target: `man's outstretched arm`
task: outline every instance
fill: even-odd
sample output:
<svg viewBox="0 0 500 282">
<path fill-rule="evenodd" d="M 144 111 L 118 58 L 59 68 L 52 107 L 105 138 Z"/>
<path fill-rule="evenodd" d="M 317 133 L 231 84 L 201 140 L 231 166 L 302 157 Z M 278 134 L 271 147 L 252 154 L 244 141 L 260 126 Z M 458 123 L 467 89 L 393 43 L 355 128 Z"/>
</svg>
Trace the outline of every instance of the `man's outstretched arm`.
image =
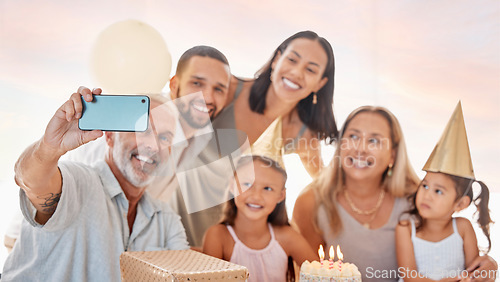
<svg viewBox="0 0 500 282">
<path fill-rule="evenodd" d="M 42 138 L 27 148 L 21 155 L 15 165 L 15 181 L 25 192 L 37 211 L 35 219 L 39 224 L 45 224 L 50 218 L 55 211 L 62 192 L 62 177 L 58 167 L 58 159 L 67 152 L 76 148 L 88 142 L 96 139 L 102 135 L 102 131 L 97 130 L 91 131 L 83 131 L 78 128 L 78 120 L 82 115 L 82 108 L 81 95 L 88 102 L 92 101 L 92 94 L 101 94 L 101 89 L 96 89 L 92 92 L 89 88 L 80 87 L 77 92 L 71 95 L 70 99 L 63 104 L 56 112 L 49 122 Z"/>
</svg>

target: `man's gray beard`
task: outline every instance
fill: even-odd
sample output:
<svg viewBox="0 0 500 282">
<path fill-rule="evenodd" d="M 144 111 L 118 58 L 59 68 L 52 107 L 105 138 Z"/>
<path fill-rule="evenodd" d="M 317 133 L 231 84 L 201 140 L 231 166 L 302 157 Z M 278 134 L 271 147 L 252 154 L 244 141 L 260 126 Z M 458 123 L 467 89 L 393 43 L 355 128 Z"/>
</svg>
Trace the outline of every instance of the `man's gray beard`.
<svg viewBox="0 0 500 282">
<path fill-rule="evenodd" d="M 126 159 L 125 154 L 121 141 L 115 142 L 120 138 L 116 138 L 114 143 L 113 150 L 113 159 L 115 164 L 126 180 L 134 186 L 140 188 L 147 186 L 153 182 L 155 173 L 151 174 L 145 179 L 141 179 L 135 172 L 134 168 L 130 159 Z M 154 171 L 156 172 L 159 168 Z"/>
</svg>

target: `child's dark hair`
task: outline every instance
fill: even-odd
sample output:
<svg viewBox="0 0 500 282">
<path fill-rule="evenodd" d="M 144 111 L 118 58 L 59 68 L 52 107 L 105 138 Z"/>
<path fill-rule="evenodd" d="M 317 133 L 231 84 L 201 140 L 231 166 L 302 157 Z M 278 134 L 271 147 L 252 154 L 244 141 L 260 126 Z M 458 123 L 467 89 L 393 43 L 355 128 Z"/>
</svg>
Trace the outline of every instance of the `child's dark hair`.
<svg viewBox="0 0 500 282">
<path fill-rule="evenodd" d="M 283 175 L 284 181 L 286 181 L 287 177 L 286 171 L 275 161 L 267 157 L 255 155 L 250 156 L 244 156 L 240 158 L 236 165 L 235 177 L 237 177 L 236 171 L 241 167 L 245 165 L 255 161 L 259 161 L 263 163 L 268 167 L 275 169 Z M 267 221 L 273 225 L 280 226 L 285 225 L 289 225 L 287 211 L 286 212 L 285 200 L 278 203 L 273 211 L 268 217 Z M 234 198 L 232 198 L 226 202 L 223 209 L 223 215 L 220 221 L 221 224 L 228 225 L 234 225 L 234 221 L 236 217 L 237 212 L 237 208 L 235 203 Z"/>
<path fill-rule="evenodd" d="M 456 196 L 455 202 L 466 195 L 472 201 L 477 209 L 474 215 L 478 214 L 478 225 L 480 226 L 488 241 L 488 248 L 485 253 L 489 252 L 491 248 L 490 229 L 490 224 L 494 222 L 491 219 L 488 206 L 489 198 L 489 188 L 481 181 L 476 181 L 476 180 L 443 173 L 445 175 L 449 177 L 455 184 Z M 416 220 L 415 224 L 417 232 L 422 227 L 423 219 L 420 215 L 416 206 L 416 197 L 417 191 L 408 197 L 411 204 L 410 210 L 406 212 Z M 472 183 L 477 182 L 481 188 L 481 193 L 474 199 L 473 196 Z M 419 189 L 422 184 L 420 182 Z"/>
</svg>

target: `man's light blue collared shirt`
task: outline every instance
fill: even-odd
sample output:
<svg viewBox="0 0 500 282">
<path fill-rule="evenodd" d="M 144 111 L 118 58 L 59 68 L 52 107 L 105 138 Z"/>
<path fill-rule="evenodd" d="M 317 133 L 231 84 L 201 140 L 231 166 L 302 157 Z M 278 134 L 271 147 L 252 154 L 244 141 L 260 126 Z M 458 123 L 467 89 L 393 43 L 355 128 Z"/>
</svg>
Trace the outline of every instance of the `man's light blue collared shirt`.
<svg viewBox="0 0 500 282">
<path fill-rule="evenodd" d="M 62 193 L 56 211 L 45 225 L 38 224 L 34 219 L 36 211 L 22 189 L 20 193 L 21 209 L 26 220 L 23 224 L 20 238 L 6 261 L 2 275 L 2 282 L 9 281 L 120 281 L 119 255 L 125 251 L 141 251 L 188 248 L 185 232 L 179 217 L 166 204 L 151 198 L 146 192 L 138 203 L 137 213 L 133 228 L 130 235 L 127 218 L 128 201 L 106 162 L 100 162 L 94 168 L 75 163 L 60 162 L 59 166 L 63 180 Z"/>
</svg>

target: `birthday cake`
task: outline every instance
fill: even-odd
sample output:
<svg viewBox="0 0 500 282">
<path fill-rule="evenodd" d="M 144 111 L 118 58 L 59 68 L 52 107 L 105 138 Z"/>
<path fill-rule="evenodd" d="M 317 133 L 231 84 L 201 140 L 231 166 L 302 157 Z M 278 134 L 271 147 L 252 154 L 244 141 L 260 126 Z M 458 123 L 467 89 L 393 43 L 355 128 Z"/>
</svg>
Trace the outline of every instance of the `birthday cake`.
<svg viewBox="0 0 500 282">
<path fill-rule="evenodd" d="M 354 264 L 348 263 L 341 263 L 337 262 L 330 264 L 327 260 L 322 263 L 316 261 L 310 262 L 306 260 L 302 265 L 300 271 L 300 280 L 298 281 L 305 282 L 321 281 L 340 282 L 362 282 L 361 275 L 358 269 Z"/>
</svg>

